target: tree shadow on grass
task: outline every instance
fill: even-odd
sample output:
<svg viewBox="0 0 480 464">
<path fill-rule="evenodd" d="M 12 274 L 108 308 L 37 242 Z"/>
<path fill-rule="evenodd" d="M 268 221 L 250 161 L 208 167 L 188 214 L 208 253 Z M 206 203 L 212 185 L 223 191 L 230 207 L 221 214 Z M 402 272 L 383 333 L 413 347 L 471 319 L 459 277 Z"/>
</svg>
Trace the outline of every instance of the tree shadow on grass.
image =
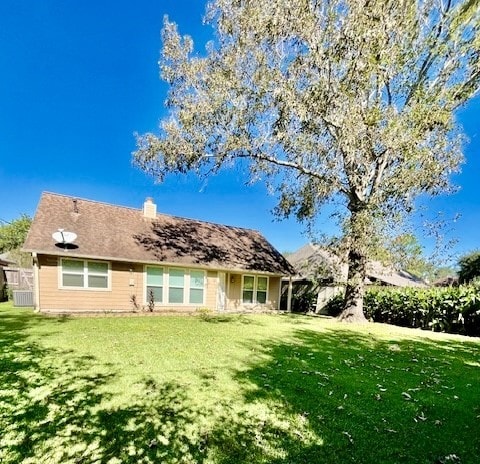
<svg viewBox="0 0 480 464">
<path fill-rule="evenodd" d="M 76 355 L 59 350 L 47 349 L 30 339 L 26 332 L 29 327 L 46 323 L 44 318 L 24 317 L 20 314 L 9 316 L 0 314 L 0 462 L 7 464 L 20 463 L 111 463 L 203 462 L 207 450 L 202 448 L 198 433 L 189 433 L 189 426 L 199 422 L 202 412 L 189 406 L 187 395 L 180 385 L 169 383 L 158 385 L 152 380 L 146 379 L 138 385 L 138 391 L 127 403 L 123 402 L 118 406 L 110 406 L 115 399 L 108 391 L 108 386 L 118 375 L 111 366 L 99 365 L 93 357 Z"/>
<path fill-rule="evenodd" d="M 92 360 L 89 356 L 77 357 L 42 347 L 27 335 L 26 329 L 49 323 L 44 319 L 22 311 L 0 315 L 0 428 L 3 432 L 0 447 L 0 462 L 42 462 L 38 458 L 39 449 L 42 448 L 42 456 L 52 456 L 59 452 L 52 448 L 51 439 L 57 442 L 81 429 L 84 423 L 90 420 L 92 413 L 92 408 L 103 399 L 97 388 L 107 382 L 112 374 L 95 372 L 91 368 Z"/>
<path fill-rule="evenodd" d="M 5 463 L 160 463 L 319 463 L 328 462 L 436 463 L 450 455 L 460 456 L 462 464 L 477 462 L 479 445 L 478 431 L 480 370 L 477 344 L 408 340 L 379 341 L 369 334 L 361 335 L 344 330 L 330 331 L 298 330 L 288 339 L 270 339 L 255 345 L 255 354 L 234 376 L 241 393 L 234 400 L 216 391 L 216 377 L 205 377 L 198 386 L 214 400 L 204 405 L 195 398 L 191 388 L 174 382 L 162 383 L 147 376 L 138 384 L 130 400 L 117 402 L 108 386 L 122 375 L 112 366 L 101 365 L 94 358 L 42 347 L 30 338 L 27 330 L 31 325 L 52 324 L 42 318 L 0 315 L 0 462 Z"/>
<path fill-rule="evenodd" d="M 462 463 L 478 462 L 480 439 L 477 432 L 480 425 L 480 390 L 479 347 L 477 343 L 440 342 L 418 339 L 379 341 L 369 334 L 361 335 L 344 330 L 318 332 L 307 330 L 298 330 L 294 339 L 281 342 L 266 342 L 260 347 L 257 361 L 252 361 L 250 368 L 237 373 L 236 380 L 245 387 L 245 402 L 254 405 L 268 405 L 276 410 L 280 417 L 288 417 L 299 424 L 297 442 L 281 439 L 276 442 L 278 457 L 267 461 L 271 463 L 330 462 L 380 462 L 384 463 L 445 462 L 447 456 L 460 457 Z M 243 432 L 237 421 L 231 421 L 223 426 L 231 437 Z M 226 453 L 219 462 L 265 462 L 260 459 L 237 461 Z"/>
<path fill-rule="evenodd" d="M 211 323 L 215 324 L 220 323 L 226 323 L 246 325 L 262 325 L 260 321 L 253 318 L 249 317 L 244 314 L 235 314 L 211 314 L 201 315 L 200 317 L 203 322 Z"/>
<path fill-rule="evenodd" d="M 109 390 L 109 385 L 122 375 L 112 366 L 102 365 L 95 358 L 44 347 L 32 338 L 27 329 L 44 325 L 55 326 L 55 321 L 31 315 L 0 315 L 0 429 L 2 433 L 0 447 L 0 462 L 7 464 L 20 463 L 109 463 L 192 463 L 215 462 L 261 462 L 272 454 L 279 439 L 292 445 L 296 438 L 285 426 L 258 415 L 258 411 L 245 409 L 243 405 L 232 407 L 227 397 L 204 405 L 195 400 L 193 392 L 184 385 L 173 382 L 162 383 L 147 377 L 136 383 L 136 389 L 131 398 L 118 403 Z M 214 391 L 215 377 L 205 378 L 201 388 Z"/>
</svg>

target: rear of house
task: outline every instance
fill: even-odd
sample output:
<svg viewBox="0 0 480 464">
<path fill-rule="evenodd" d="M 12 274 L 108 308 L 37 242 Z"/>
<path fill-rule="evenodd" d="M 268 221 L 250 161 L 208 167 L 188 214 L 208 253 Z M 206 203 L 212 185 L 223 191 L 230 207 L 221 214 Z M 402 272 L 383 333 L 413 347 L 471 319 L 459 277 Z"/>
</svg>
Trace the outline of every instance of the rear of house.
<svg viewBox="0 0 480 464">
<path fill-rule="evenodd" d="M 65 312 L 130 311 L 150 307 L 157 311 L 190 312 L 203 307 L 217 311 L 279 309 L 281 277 L 292 273 L 293 269 L 278 251 L 259 233 L 252 230 L 157 214 L 155 204 L 148 198 L 141 210 L 49 193 L 43 193 L 24 247 L 34 258 L 35 308 L 43 312 Z"/>
</svg>

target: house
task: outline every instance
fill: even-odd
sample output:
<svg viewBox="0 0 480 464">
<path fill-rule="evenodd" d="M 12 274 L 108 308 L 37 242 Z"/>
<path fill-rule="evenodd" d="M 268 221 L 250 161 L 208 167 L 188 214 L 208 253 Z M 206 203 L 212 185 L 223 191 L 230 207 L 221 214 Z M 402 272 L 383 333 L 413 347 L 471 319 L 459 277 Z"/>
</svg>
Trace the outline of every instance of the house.
<svg viewBox="0 0 480 464">
<path fill-rule="evenodd" d="M 343 285 L 347 278 L 347 265 L 334 254 L 319 246 L 309 243 L 287 257 L 290 263 L 296 270 L 296 275 L 284 280 L 284 302 L 281 306 L 285 306 L 287 298 L 287 285 L 290 286 L 290 294 L 293 294 L 293 305 L 306 298 L 311 298 L 312 292 L 316 295 L 315 311 L 320 312 L 328 300 L 343 290 Z M 427 287 L 425 283 L 408 272 L 401 270 L 397 270 L 378 261 L 371 261 L 367 263 L 365 285 L 373 285 L 403 287 L 417 287 L 422 288 Z"/>
<path fill-rule="evenodd" d="M 31 253 L 34 261 L 35 308 L 43 312 L 63 312 L 130 311 L 151 305 L 155 310 L 179 312 L 207 308 L 218 311 L 233 311 L 255 309 L 279 309 L 282 276 L 293 274 L 293 269 L 283 256 L 257 231 L 166 215 L 158 213 L 152 199 L 147 199 L 141 210 L 51 193 L 43 193 L 23 249 Z"/>
<path fill-rule="evenodd" d="M 450 275 L 443 277 L 436 280 L 432 282 L 432 286 L 437 287 L 457 287 L 460 285 L 458 276 L 455 276 Z"/>
</svg>

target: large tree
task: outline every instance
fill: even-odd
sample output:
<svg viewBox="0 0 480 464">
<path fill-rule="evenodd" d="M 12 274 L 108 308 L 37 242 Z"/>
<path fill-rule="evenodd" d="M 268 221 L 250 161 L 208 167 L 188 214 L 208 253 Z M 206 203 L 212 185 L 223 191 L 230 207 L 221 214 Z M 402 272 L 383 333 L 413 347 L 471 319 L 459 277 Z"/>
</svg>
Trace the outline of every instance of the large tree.
<svg viewBox="0 0 480 464">
<path fill-rule="evenodd" d="M 460 283 L 468 283 L 477 278 L 480 278 L 480 251 L 476 250 L 469 253 L 461 257 L 458 262 L 459 270 L 458 274 Z"/>
<path fill-rule="evenodd" d="M 191 37 L 180 35 L 175 24 L 165 19 L 162 33 L 163 47 L 160 63 L 162 76 L 170 85 L 166 104 L 170 114 L 161 122 L 160 133 L 139 136 L 135 162 L 160 180 L 168 173 L 195 170 L 202 174 L 233 164 L 247 168 L 252 179 L 265 181 L 278 195 L 277 215 L 296 215 L 300 220 L 313 221 L 326 202 L 335 202 L 344 219 L 343 223 L 349 269 L 342 320 L 363 320 L 363 290 L 366 259 L 378 225 L 409 210 L 418 193 L 437 194 L 449 188 L 449 177 L 462 162 L 461 133 L 454 117 L 455 110 L 479 91 L 479 10 L 477 1 L 420 0 L 214 0 L 208 4 L 205 21 L 213 27 L 215 35 L 203 54 L 195 54 Z"/>
</svg>

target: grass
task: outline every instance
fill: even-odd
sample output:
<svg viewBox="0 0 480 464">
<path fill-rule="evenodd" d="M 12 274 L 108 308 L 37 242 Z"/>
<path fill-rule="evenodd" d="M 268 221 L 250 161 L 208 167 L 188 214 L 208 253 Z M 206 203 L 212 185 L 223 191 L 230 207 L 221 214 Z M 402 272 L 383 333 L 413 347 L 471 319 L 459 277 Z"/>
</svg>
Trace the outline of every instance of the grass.
<svg viewBox="0 0 480 464">
<path fill-rule="evenodd" d="M 282 315 L 266 315 L 207 317 L 137 317 L 47 318 L 5 303 L 0 304 L 0 463 L 226 463 L 478 463 L 480 454 L 480 341 L 459 336 L 435 334 L 383 325 L 347 326 L 329 319 Z"/>
</svg>

